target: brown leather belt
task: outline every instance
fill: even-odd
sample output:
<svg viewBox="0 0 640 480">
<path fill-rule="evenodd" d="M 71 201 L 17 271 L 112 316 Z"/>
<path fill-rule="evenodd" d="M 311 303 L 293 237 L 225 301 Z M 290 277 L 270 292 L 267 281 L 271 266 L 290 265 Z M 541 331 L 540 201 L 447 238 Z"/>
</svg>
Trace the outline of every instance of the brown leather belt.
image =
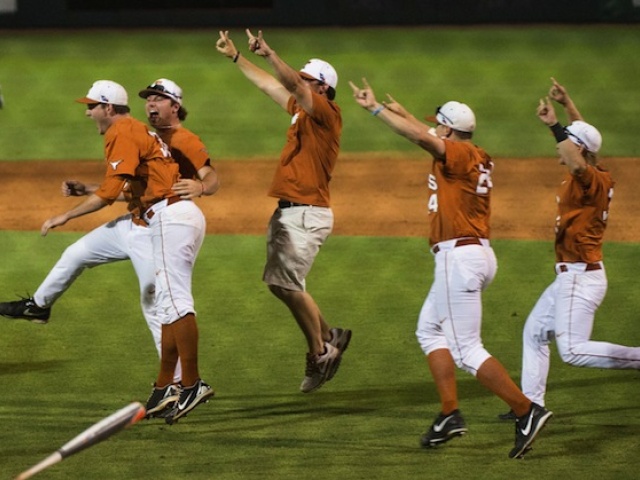
<svg viewBox="0 0 640 480">
<path fill-rule="evenodd" d="M 169 206 L 183 200 L 181 197 L 177 196 L 174 196 L 163 199 L 164 200 L 166 200 L 166 206 Z M 152 219 L 155 214 L 153 210 L 153 205 L 145 212 L 144 216 L 148 219 Z M 160 203 L 162 200 L 161 201 L 156 203 Z"/>
<path fill-rule="evenodd" d="M 597 263 L 591 263 L 586 265 L 585 270 L 586 271 L 588 271 L 601 270 L 602 268 L 601 264 Z M 559 271 L 563 273 L 565 273 L 569 271 L 568 267 L 564 264 L 559 266 Z"/>
<path fill-rule="evenodd" d="M 471 245 L 482 245 L 480 239 L 473 237 L 471 238 L 464 238 L 459 240 L 455 242 L 454 248 Z M 436 254 L 440 251 L 440 247 L 437 245 L 435 246 L 434 246 L 432 250 L 434 254 Z"/>
</svg>

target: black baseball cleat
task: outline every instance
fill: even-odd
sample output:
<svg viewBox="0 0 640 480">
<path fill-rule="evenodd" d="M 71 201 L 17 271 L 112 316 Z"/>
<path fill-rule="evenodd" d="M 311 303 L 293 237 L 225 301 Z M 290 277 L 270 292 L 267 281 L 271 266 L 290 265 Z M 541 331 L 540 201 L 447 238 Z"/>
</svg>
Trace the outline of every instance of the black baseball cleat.
<svg viewBox="0 0 640 480">
<path fill-rule="evenodd" d="M 181 389 L 179 385 L 170 384 L 162 388 L 158 388 L 154 385 L 152 392 L 147 401 L 146 408 L 146 418 L 164 418 L 174 408 L 177 401 L 178 401 Z"/>
<path fill-rule="evenodd" d="M 447 415 L 439 414 L 430 428 L 428 432 L 421 436 L 421 445 L 425 448 L 432 448 L 444 443 L 455 437 L 466 434 L 468 431 L 466 424 L 459 410 L 457 409 Z"/>
<path fill-rule="evenodd" d="M 513 410 L 509 410 L 508 412 L 502 414 L 498 414 L 498 418 L 501 420 L 506 421 L 513 421 L 517 418 Z"/>
<path fill-rule="evenodd" d="M 180 393 L 179 398 L 170 412 L 164 417 L 167 424 L 171 425 L 175 423 L 181 418 L 185 416 L 199 404 L 208 402 L 208 399 L 215 394 L 211 387 L 200 379 L 191 387 L 184 387 Z"/>
<path fill-rule="evenodd" d="M 0 315 L 8 318 L 17 319 L 24 319 L 37 324 L 46 324 L 50 316 L 51 308 L 43 308 L 38 306 L 32 297 L 28 297 L 16 301 L 0 303 Z"/>
<path fill-rule="evenodd" d="M 552 417 L 553 413 L 545 408 L 535 403 L 532 403 L 530 410 L 526 415 L 516 418 L 515 425 L 515 447 L 509 452 L 509 458 L 516 459 L 524 458 L 525 454 L 529 451 L 537 435 L 543 428 L 548 420 Z"/>
</svg>

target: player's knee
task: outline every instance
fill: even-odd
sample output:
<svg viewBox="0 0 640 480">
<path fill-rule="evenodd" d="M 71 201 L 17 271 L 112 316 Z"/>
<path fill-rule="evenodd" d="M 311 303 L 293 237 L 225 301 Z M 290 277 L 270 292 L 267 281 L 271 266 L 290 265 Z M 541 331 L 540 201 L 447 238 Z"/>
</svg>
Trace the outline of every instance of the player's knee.
<svg viewBox="0 0 640 480">
<path fill-rule="evenodd" d="M 67 265 L 81 267 L 85 268 L 91 266 L 90 262 L 89 262 L 87 253 L 81 241 L 78 241 L 67 247 L 61 256 L 59 261 Z"/>
<path fill-rule="evenodd" d="M 475 376 L 483 363 L 491 356 L 482 345 L 480 342 L 471 346 L 460 348 L 457 352 L 453 354 L 454 361 L 459 368 Z"/>
<path fill-rule="evenodd" d="M 419 345 L 425 355 L 429 355 L 433 351 L 443 348 L 448 349 L 448 345 L 446 339 L 442 333 L 429 328 L 429 323 L 425 326 L 419 326 L 415 333 Z"/>
<path fill-rule="evenodd" d="M 584 366 L 584 356 L 577 354 L 570 349 L 559 344 L 558 348 L 558 352 L 560 357 L 563 362 L 569 365 L 576 366 L 581 367 L 579 366 Z"/>
</svg>

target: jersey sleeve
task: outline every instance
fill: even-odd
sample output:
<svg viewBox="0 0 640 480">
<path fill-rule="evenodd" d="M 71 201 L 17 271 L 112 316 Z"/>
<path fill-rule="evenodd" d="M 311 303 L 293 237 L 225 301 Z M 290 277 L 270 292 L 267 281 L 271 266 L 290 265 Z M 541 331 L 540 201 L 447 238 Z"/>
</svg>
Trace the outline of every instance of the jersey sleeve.
<svg viewBox="0 0 640 480">
<path fill-rule="evenodd" d="M 134 176 L 136 169 L 139 165 L 141 153 L 138 141 L 135 139 L 132 131 L 127 129 L 117 128 L 112 134 L 105 138 L 105 159 L 107 163 L 107 168 L 106 177 L 126 175 Z M 110 134 L 113 127 L 106 133 Z"/>
<path fill-rule="evenodd" d="M 119 195 L 125 186 L 126 180 L 123 176 L 108 176 L 96 191 L 95 194 L 101 198 L 109 204 L 111 204 L 116 201 Z"/>
<path fill-rule="evenodd" d="M 192 135 L 183 147 L 183 152 L 192 164 L 196 171 L 199 170 L 205 166 L 210 165 L 210 155 L 205 145 L 197 135 Z"/>
</svg>

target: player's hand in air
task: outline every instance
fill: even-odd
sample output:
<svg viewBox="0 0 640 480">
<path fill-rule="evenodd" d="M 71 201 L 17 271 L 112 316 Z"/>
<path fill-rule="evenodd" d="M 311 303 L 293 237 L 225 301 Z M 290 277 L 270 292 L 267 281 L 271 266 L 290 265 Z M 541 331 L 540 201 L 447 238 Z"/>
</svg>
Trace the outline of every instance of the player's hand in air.
<svg viewBox="0 0 640 480">
<path fill-rule="evenodd" d="M 565 88 L 557 82 L 555 78 L 551 77 L 552 85 L 549 91 L 549 97 L 563 106 L 567 103 L 569 96 Z"/>
<path fill-rule="evenodd" d="M 536 113 L 542 122 L 549 126 L 555 125 L 558 122 L 555 111 L 550 101 L 549 97 L 545 97 L 545 99 L 540 99 L 539 104 L 537 108 Z"/>
<path fill-rule="evenodd" d="M 239 53 L 231 39 L 230 39 L 228 31 L 219 31 L 220 38 L 216 41 L 216 47 L 217 51 L 229 58 L 234 58 Z"/>
<path fill-rule="evenodd" d="M 248 37 L 248 42 L 250 51 L 260 56 L 267 57 L 271 55 L 273 51 L 268 45 L 264 39 L 263 34 L 261 30 L 258 31 L 258 37 L 254 36 L 249 29 L 246 29 L 246 33 Z"/>
<path fill-rule="evenodd" d="M 362 78 L 363 86 L 362 88 L 359 87 L 351 81 L 348 82 L 351 87 L 353 92 L 353 96 L 355 100 L 359 105 L 368 110 L 374 109 L 377 104 L 374 92 L 368 83 L 366 78 Z"/>
<path fill-rule="evenodd" d="M 389 94 L 387 94 L 388 100 L 382 102 L 385 107 L 390 111 L 398 115 L 403 118 L 407 118 L 412 115 L 400 104 Z"/>
</svg>

